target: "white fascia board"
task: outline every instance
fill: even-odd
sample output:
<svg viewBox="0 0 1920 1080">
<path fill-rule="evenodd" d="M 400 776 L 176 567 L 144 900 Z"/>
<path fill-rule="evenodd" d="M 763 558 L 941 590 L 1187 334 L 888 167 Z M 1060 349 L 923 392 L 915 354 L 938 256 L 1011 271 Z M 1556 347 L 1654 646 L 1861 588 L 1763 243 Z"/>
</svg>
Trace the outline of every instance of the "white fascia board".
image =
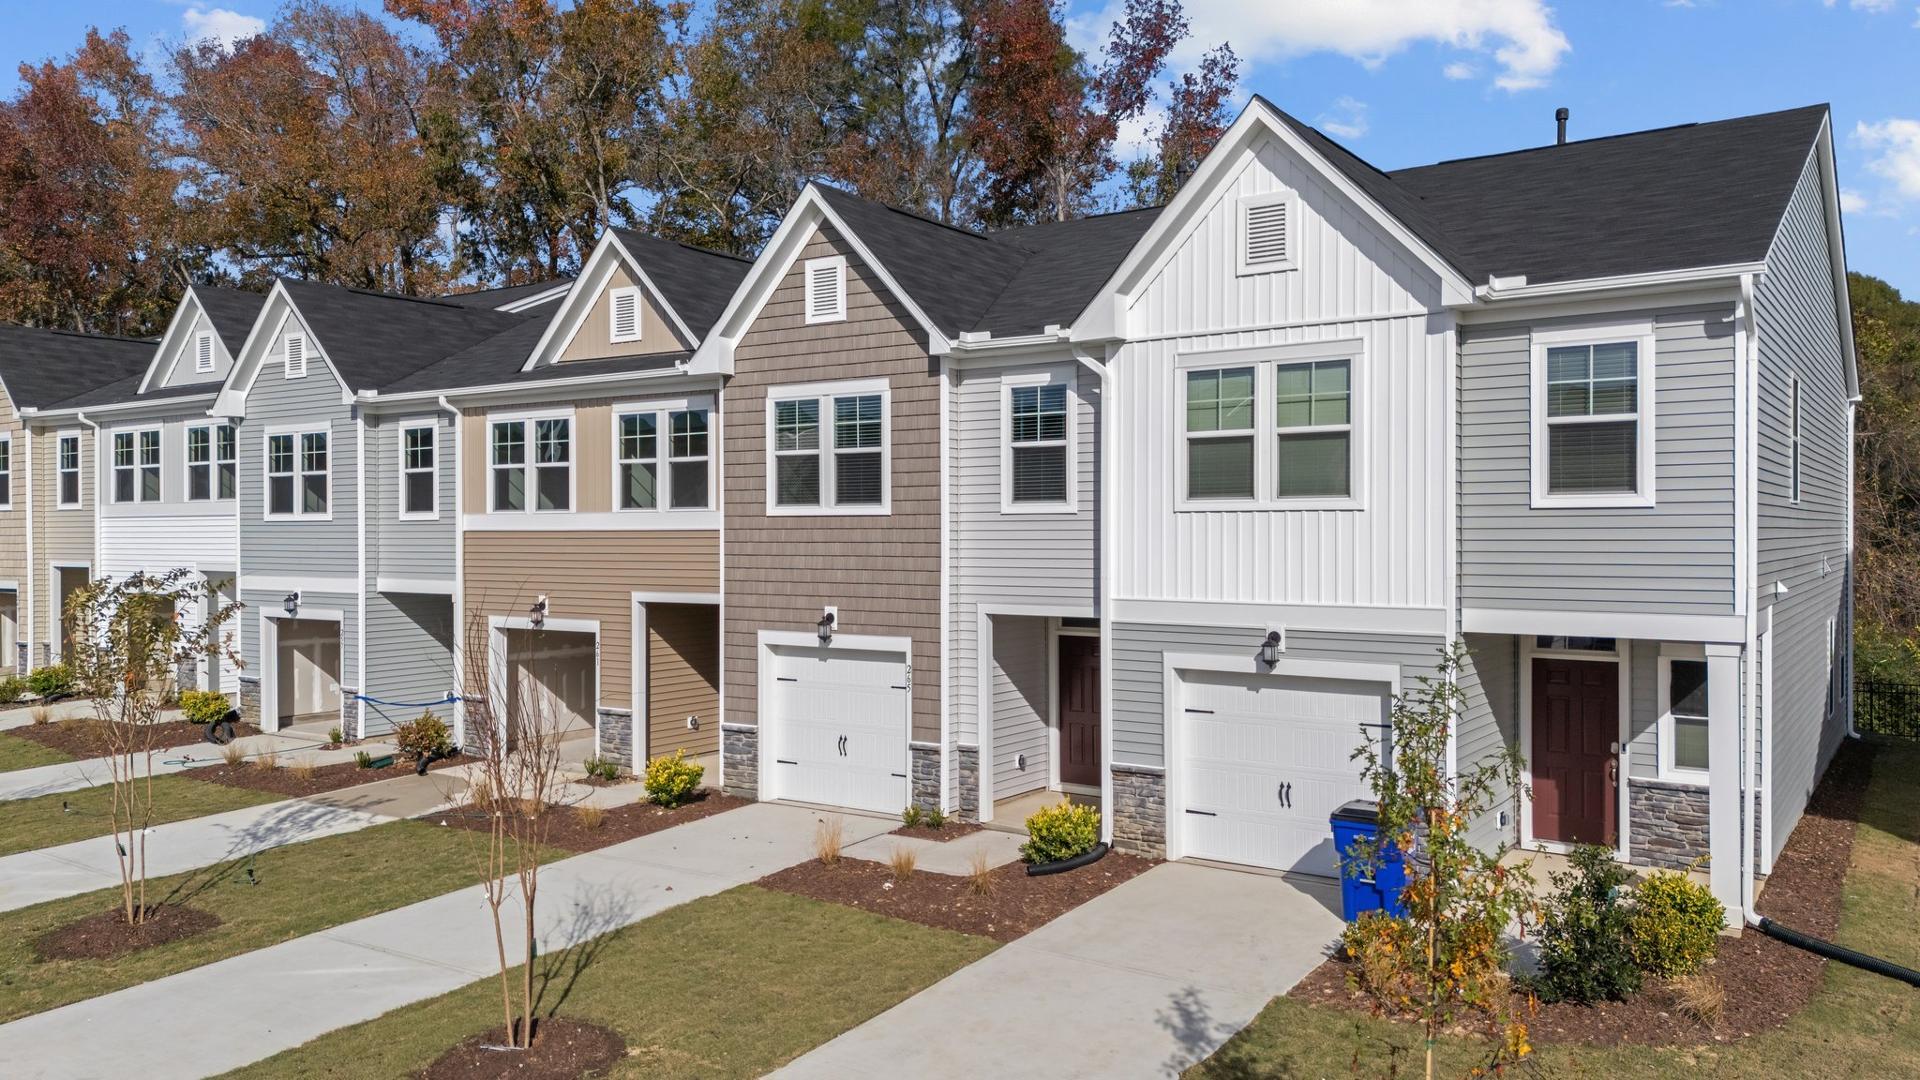
<svg viewBox="0 0 1920 1080">
<path fill-rule="evenodd" d="M 1492 304 L 1504 302 L 1560 298 L 1604 293 L 1613 294 L 1691 287 L 1718 282 L 1736 287 L 1742 275 L 1765 272 L 1763 261 L 1687 268 L 1673 270 L 1572 280 L 1500 289 L 1487 285 L 1474 290 L 1477 299 Z"/>
<path fill-rule="evenodd" d="M 616 267 L 625 265 L 659 311 L 663 311 L 684 340 L 697 348 L 701 341 L 659 290 L 640 263 L 610 229 L 603 233 L 579 274 L 568 288 L 567 295 L 549 321 L 545 331 L 520 369 L 525 372 L 549 362 L 568 345 L 579 331 Z"/>
<path fill-rule="evenodd" d="M 551 300 L 566 296 L 571 288 L 571 282 L 564 284 L 560 284 L 510 303 L 497 306 L 495 310 L 511 313 L 520 313 L 542 305 Z"/>
<path fill-rule="evenodd" d="M 88 418 L 112 416 L 117 418 L 136 419 L 151 418 L 155 419 L 196 418 L 215 415 L 213 409 L 216 399 L 216 392 L 210 388 L 203 394 L 172 396 L 157 400 L 142 401 L 136 400 L 57 410 L 32 411 L 32 415 L 41 419 L 74 419 L 84 412 Z"/>
<path fill-rule="evenodd" d="M 1814 150 L 1820 165 L 1822 193 L 1827 228 L 1829 256 L 1834 282 L 1836 309 L 1849 397 L 1859 397 L 1857 358 L 1844 244 L 1844 231 L 1839 202 L 1839 192 L 1829 112 L 1822 125 Z"/>
<path fill-rule="evenodd" d="M 143 394 L 153 388 L 157 376 L 169 367 L 169 358 L 178 353 L 196 317 L 188 312 L 200 312 L 200 305 L 193 287 L 189 285 L 178 303 L 137 391 Z"/>
</svg>

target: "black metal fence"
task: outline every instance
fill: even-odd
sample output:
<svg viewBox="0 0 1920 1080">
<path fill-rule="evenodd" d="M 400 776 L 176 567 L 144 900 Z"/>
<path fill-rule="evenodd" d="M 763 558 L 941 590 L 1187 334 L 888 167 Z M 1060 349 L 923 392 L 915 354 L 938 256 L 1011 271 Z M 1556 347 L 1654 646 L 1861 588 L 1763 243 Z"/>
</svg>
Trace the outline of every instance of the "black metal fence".
<svg viewBox="0 0 1920 1080">
<path fill-rule="evenodd" d="M 1861 679 L 1855 681 L 1854 724 L 1858 731 L 1920 739 L 1920 684 Z"/>
</svg>

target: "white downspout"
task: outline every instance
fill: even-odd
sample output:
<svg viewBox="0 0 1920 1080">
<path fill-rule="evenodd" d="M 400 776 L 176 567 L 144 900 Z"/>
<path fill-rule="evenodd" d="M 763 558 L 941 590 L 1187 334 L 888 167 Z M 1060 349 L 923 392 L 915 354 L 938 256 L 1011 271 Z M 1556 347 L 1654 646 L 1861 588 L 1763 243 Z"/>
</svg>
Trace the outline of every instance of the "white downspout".
<svg viewBox="0 0 1920 1080">
<path fill-rule="evenodd" d="M 1745 355 L 1737 357 L 1745 376 L 1745 391 L 1741 420 L 1743 489 L 1741 495 L 1747 524 L 1737 562 L 1739 570 L 1745 619 L 1746 699 L 1740 714 L 1741 796 L 1739 894 L 1742 920 L 1747 927 L 1758 926 L 1754 889 L 1755 831 L 1757 812 L 1756 746 L 1758 731 L 1755 715 L 1759 699 L 1759 680 L 1757 646 L 1758 615 L 1756 607 L 1758 496 L 1757 463 L 1757 425 L 1759 373 L 1759 332 L 1755 302 L 1755 274 L 1742 274 L 1740 281 L 1740 307 Z M 1771 604 L 1766 615 L 1771 631 Z"/>
<path fill-rule="evenodd" d="M 453 434 L 452 481 L 454 492 L 454 594 L 451 600 L 453 685 L 448 693 L 457 699 L 453 706 L 456 743 L 464 744 L 465 725 L 464 714 L 464 647 L 466 639 L 464 625 L 464 538 L 462 436 L 463 421 L 460 413 L 444 394 L 436 397 L 437 406 L 450 415 Z"/>
<path fill-rule="evenodd" d="M 1112 771 L 1112 682 L 1113 660 L 1112 615 L 1114 501 L 1119 489 L 1113 473 L 1115 467 L 1116 389 L 1108 364 L 1095 360 L 1084 348 L 1073 347 L 1073 357 L 1099 380 L 1100 463 L 1097 471 L 1099 508 L 1097 517 L 1099 570 L 1096 603 L 1099 624 L 1101 656 L 1100 706 L 1101 710 L 1101 841 L 1112 844 L 1114 794 Z M 1110 348 L 1105 356 L 1111 361 Z M 983 770 L 990 765 L 982 762 Z"/>
<path fill-rule="evenodd" d="M 46 510 L 35 501 L 34 478 L 35 456 L 33 427 L 23 422 L 21 428 L 24 436 L 26 469 L 25 498 L 27 513 L 25 548 L 26 564 L 22 586 L 26 596 L 17 599 L 16 608 L 24 607 L 24 620 L 16 609 L 16 638 L 20 627 L 26 628 L 24 638 L 16 642 L 15 655 L 6 658 L 5 669 L 12 672 L 20 662 L 19 654 L 24 646 L 25 662 L 19 673 L 23 675 L 32 665 L 34 647 L 38 639 L 36 627 L 35 608 L 38 595 L 35 547 L 36 518 Z M 56 494 L 58 489 L 57 462 L 54 478 Z"/>
</svg>

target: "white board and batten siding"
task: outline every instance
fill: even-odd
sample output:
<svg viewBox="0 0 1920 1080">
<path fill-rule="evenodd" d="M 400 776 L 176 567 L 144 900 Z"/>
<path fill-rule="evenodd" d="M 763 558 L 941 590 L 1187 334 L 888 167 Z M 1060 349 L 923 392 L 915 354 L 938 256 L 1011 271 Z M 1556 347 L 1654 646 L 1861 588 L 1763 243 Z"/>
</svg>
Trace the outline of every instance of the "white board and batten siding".
<svg viewBox="0 0 1920 1080">
<path fill-rule="evenodd" d="M 1454 331 L 1436 276 L 1279 143 L 1267 139 L 1257 145 L 1133 296 L 1126 317 L 1127 342 L 1110 365 L 1117 381 L 1114 423 L 1121 425 L 1111 482 L 1125 491 L 1114 531 L 1116 599 L 1189 600 L 1432 609 L 1436 626 L 1448 602 L 1445 532 L 1447 456 L 1437 450 L 1444 436 Z M 1353 356 L 1355 437 L 1361 448 L 1354 481 L 1361 509 L 1177 509 L 1184 480 L 1178 473 L 1184 425 L 1179 409 L 1181 366 L 1206 353 L 1232 350 L 1240 362 L 1266 348 L 1321 342 L 1359 342 Z M 1293 270 L 1239 275 L 1239 199 L 1292 192 Z"/>
</svg>

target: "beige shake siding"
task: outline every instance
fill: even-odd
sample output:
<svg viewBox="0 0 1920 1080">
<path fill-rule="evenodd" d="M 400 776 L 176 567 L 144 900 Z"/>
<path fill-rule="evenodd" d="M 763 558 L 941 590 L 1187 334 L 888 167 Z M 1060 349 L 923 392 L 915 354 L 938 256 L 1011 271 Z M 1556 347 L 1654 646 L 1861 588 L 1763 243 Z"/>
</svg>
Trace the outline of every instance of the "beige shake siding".
<svg viewBox="0 0 1920 1080">
<path fill-rule="evenodd" d="M 32 516 L 34 566 L 30 570 L 32 621 L 29 635 L 35 646 L 30 663 L 39 665 L 53 642 L 59 641 L 58 615 L 54 608 L 53 566 L 59 564 L 92 566 L 94 558 L 94 506 L 97 464 L 93 431 L 75 424 L 72 428 L 35 425 L 31 468 L 34 494 Z M 79 433 L 81 449 L 80 505 L 72 508 L 57 508 L 56 453 L 59 432 Z"/>
<path fill-rule="evenodd" d="M 711 605 L 648 605 L 647 676 L 648 754 L 655 756 L 681 750 L 690 755 L 711 753 L 718 749 L 719 722 L 719 639 L 716 608 Z M 698 717 L 700 726 L 690 730 L 686 721 L 689 716 Z"/>
<path fill-rule="evenodd" d="M 19 653 L 13 644 L 26 641 L 28 636 L 23 617 L 31 581 L 26 552 L 27 522 L 29 511 L 27 498 L 28 450 L 25 428 L 17 416 L 10 397 L 4 387 L 0 385 L 0 434 L 10 442 L 7 487 L 9 498 L 5 508 L 0 510 L 0 580 L 16 582 L 15 591 L 0 593 L 0 609 L 5 609 L 5 617 L 13 623 L 12 639 L 0 644 L 7 647 L 0 654 L 0 671 L 12 672 L 19 661 Z"/>
<path fill-rule="evenodd" d="M 643 290 L 641 295 L 640 310 L 641 338 L 636 341 L 611 342 L 610 337 L 610 292 L 614 289 L 633 286 L 637 283 L 624 267 L 615 267 L 604 289 L 599 294 L 574 336 L 561 351 L 558 358 L 561 362 L 677 352 L 687 349 L 688 345 L 679 338 L 675 329 Z"/>
<path fill-rule="evenodd" d="M 725 672 L 729 723 L 757 724 L 758 634 L 762 629 L 812 633 L 824 605 L 838 605 L 841 634 L 910 637 L 913 641 L 913 738 L 926 742 L 939 739 L 940 663 L 939 375 L 918 325 L 873 273 L 828 227 L 810 241 L 735 349 L 735 373 L 722 396 L 726 514 Z M 766 513 L 765 406 L 769 386 L 881 377 L 890 380 L 891 516 L 799 516 L 770 518 Z M 848 260 L 846 321 L 807 325 L 803 315 L 804 260 L 837 254 Z"/>
</svg>

